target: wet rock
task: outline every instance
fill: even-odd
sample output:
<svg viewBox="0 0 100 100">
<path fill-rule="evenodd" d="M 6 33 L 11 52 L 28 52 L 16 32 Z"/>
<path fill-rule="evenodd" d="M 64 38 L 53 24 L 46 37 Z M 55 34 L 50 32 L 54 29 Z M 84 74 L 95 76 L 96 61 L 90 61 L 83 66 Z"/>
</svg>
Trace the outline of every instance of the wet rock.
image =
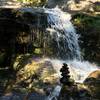
<svg viewBox="0 0 100 100">
<path fill-rule="evenodd" d="M 93 97 L 97 99 L 100 99 L 100 93 L 99 95 L 100 91 L 100 70 L 97 70 L 93 72 L 85 79 L 84 83 L 89 89 Z"/>
<path fill-rule="evenodd" d="M 10 100 L 11 97 L 7 96 L 9 97 L 2 96 L 4 97 L 0 97 L 0 100 Z"/>
<path fill-rule="evenodd" d="M 11 96 L 4 96 L 0 97 L 0 100 L 23 100 L 19 97 L 21 96 L 13 95 Z"/>
<path fill-rule="evenodd" d="M 77 96 L 78 100 L 91 100 L 92 97 L 91 96 L 90 92 L 86 89 L 80 89 L 78 92 L 78 98 Z"/>
<path fill-rule="evenodd" d="M 45 100 L 46 96 L 42 94 L 34 93 L 31 93 L 29 94 L 28 95 L 25 99 L 24 97 L 24 100 Z"/>
<path fill-rule="evenodd" d="M 75 100 L 94 100 L 91 95 L 90 91 L 86 88 L 87 87 L 82 84 L 78 83 L 78 84 L 68 87 L 69 86 L 62 86 L 62 89 L 60 93 L 59 98 L 58 100 L 72 100 L 70 99 Z"/>
</svg>

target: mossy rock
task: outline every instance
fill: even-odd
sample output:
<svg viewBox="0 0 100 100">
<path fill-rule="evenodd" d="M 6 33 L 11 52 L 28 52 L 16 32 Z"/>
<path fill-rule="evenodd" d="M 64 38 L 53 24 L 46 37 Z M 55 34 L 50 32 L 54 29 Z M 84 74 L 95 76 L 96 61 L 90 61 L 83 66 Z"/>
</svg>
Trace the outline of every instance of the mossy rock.
<svg viewBox="0 0 100 100">
<path fill-rule="evenodd" d="M 57 74 L 56 76 L 56 71 L 54 69 L 52 64 L 48 59 L 44 59 L 39 57 L 35 57 L 30 55 L 19 55 L 16 59 L 15 63 L 14 64 L 14 68 L 16 71 L 16 86 L 29 89 L 40 90 L 42 89 L 43 90 L 47 84 L 51 84 L 50 85 L 52 88 L 56 83 L 57 85 L 58 79 L 59 81 Z"/>
</svg>

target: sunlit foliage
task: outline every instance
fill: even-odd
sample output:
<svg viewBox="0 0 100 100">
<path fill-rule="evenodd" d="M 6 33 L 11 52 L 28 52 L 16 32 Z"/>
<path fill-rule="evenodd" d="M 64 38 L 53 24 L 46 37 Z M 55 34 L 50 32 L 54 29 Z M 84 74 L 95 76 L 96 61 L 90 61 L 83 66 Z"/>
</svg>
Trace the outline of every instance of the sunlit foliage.
<svg viewBox="0 0 100 100">
<path fill-rule="evenodd" d="M 29 6 L 44 6 L 47 1 L 48 0 L 16 0 L 23 3 Z"/>
</svg>

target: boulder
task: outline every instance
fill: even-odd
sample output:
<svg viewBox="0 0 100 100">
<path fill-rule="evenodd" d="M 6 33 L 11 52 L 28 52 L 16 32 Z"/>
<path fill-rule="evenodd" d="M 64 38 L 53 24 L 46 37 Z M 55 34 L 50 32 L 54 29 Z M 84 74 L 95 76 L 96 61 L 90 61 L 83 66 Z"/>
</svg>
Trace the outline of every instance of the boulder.
<svg viewBox="0 0 100 100">
<path fill-rule="evenodd" d="M 85 80 L 84 83 L 88 88 L 90 91 L 94 99 L 95 98 L 97 99 L 100 100 L 100 93 L 99 95 L 100 91 L 100 70 L 97 70 L 91 73 L 90 74 Z"/>
</svg>

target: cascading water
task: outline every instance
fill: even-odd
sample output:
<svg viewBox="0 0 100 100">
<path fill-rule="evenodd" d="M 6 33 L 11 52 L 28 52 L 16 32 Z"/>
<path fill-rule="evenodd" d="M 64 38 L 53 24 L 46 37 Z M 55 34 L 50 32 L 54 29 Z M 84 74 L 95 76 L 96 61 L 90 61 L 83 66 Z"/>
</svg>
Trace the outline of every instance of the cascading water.
<svg viewBox="0 0 100 100">
<path fill-rule="evenodd" d="M 57 72 L 58 73 L 58 77 L 60 77 L 60 73 L 59 71 L 63 63 L 67 63 L 69 65 L 70 73 L 72 77 L 75 81 L 82 82 L 83 82 L 86 77 L 93 71 L 97 69 L 97 66 L 89 63 L 90 62 L 85 62 L 83 61 L 82 63 L 81 59 L 81 55 L 80 50 L 78 43 L 78 35 L 77 35 L 73 26 L 71 22 L 70 23 L 71 18 L 70 14 L 68 14 L 62 11 L 58 8 L 53 8 L 55 9 L 45 9 L 45 13 L 49 14 L 48 15 L 48 22 L 49 24 L 47 29 L 46 29 L 51 36 L 53 38 L 54 38 L 57 43 L 57 46 L 56 47 L 58 48 L 57 53 L 58 58 L 59 56 L 68 60 L 63 61 L 65 60 L 60 61 L 62 60 L 56 60 L 52 59 L 54 60 L 49 59 L 52 63 L 54 67 L 54 68 Z M 57 100 L 56 97 L 59 93 L 61 88 L 59 87 L 61 86 L 57 86 L 51 94 L 51 95 L 48 96 L 46 100 Z"/>
<path fill-rule="evenodd" d="M 52 39 L 53 37 L 55 41 L 57 45 L 56 44 L 57 49 L 56 54 L 57 52 L 57 57 L 61 57 L 61 59 L 78 59 L 82 58 L 80 56 L 80 52 L 78 42 L 78 35 L 77 35 L 73 26 L 71 22 L 70 23 L 71 18 L 70 14 L 66 13 L 62 11 L 58 8 L 57 7 L 53 9 L 45 9 L 45 13 L 49 14 L 48 15 L 47 19 L 48 21 L 48 28 L 46 29 L 49 33 L 51 36 Z"/>
<path fill-rule="evenodd" d="M 58 55 L 58 56 L 62 56 L 61 55 L 65 57 L 66 58 L 65 62 L 63 59 L 63 61 L 59 60 L 51 60 L 51 61 L 55 67 L 54 67 L 58 74 L 63 62 L 68 63 L 72 77 L 75 79 L 73 80 L 79 81 L 83 81 L 86 77 L 86 76 L 89 72 L 90 70 L 90 72 L 96 69 L 96 66 L 92 68 L 91 66 L 94 66 L 92 65 L 91 64 L 87 62 L 83 62 L 81 61 L 81 57 L 80 48 L 78 42 L 78 38 L 79 36 L 77 35 L 73 25 L 72 24 L 70 20 L 71 20 L 71 15 L 67 13 L 62 11 L 57 7 L 53 9 L 48 9 L 44 8 L 46 14 L 47 12 L 48 16 L 47 18 L 48 20 L 48 28 L 46 30 L 48 31 L 48 35 L 49 33 L 53 39 L 54 38 L 57 43 L 58 51 L 57 49 Z M 61 42 L 63 43 L 60 43 Z"/>
</svg>

